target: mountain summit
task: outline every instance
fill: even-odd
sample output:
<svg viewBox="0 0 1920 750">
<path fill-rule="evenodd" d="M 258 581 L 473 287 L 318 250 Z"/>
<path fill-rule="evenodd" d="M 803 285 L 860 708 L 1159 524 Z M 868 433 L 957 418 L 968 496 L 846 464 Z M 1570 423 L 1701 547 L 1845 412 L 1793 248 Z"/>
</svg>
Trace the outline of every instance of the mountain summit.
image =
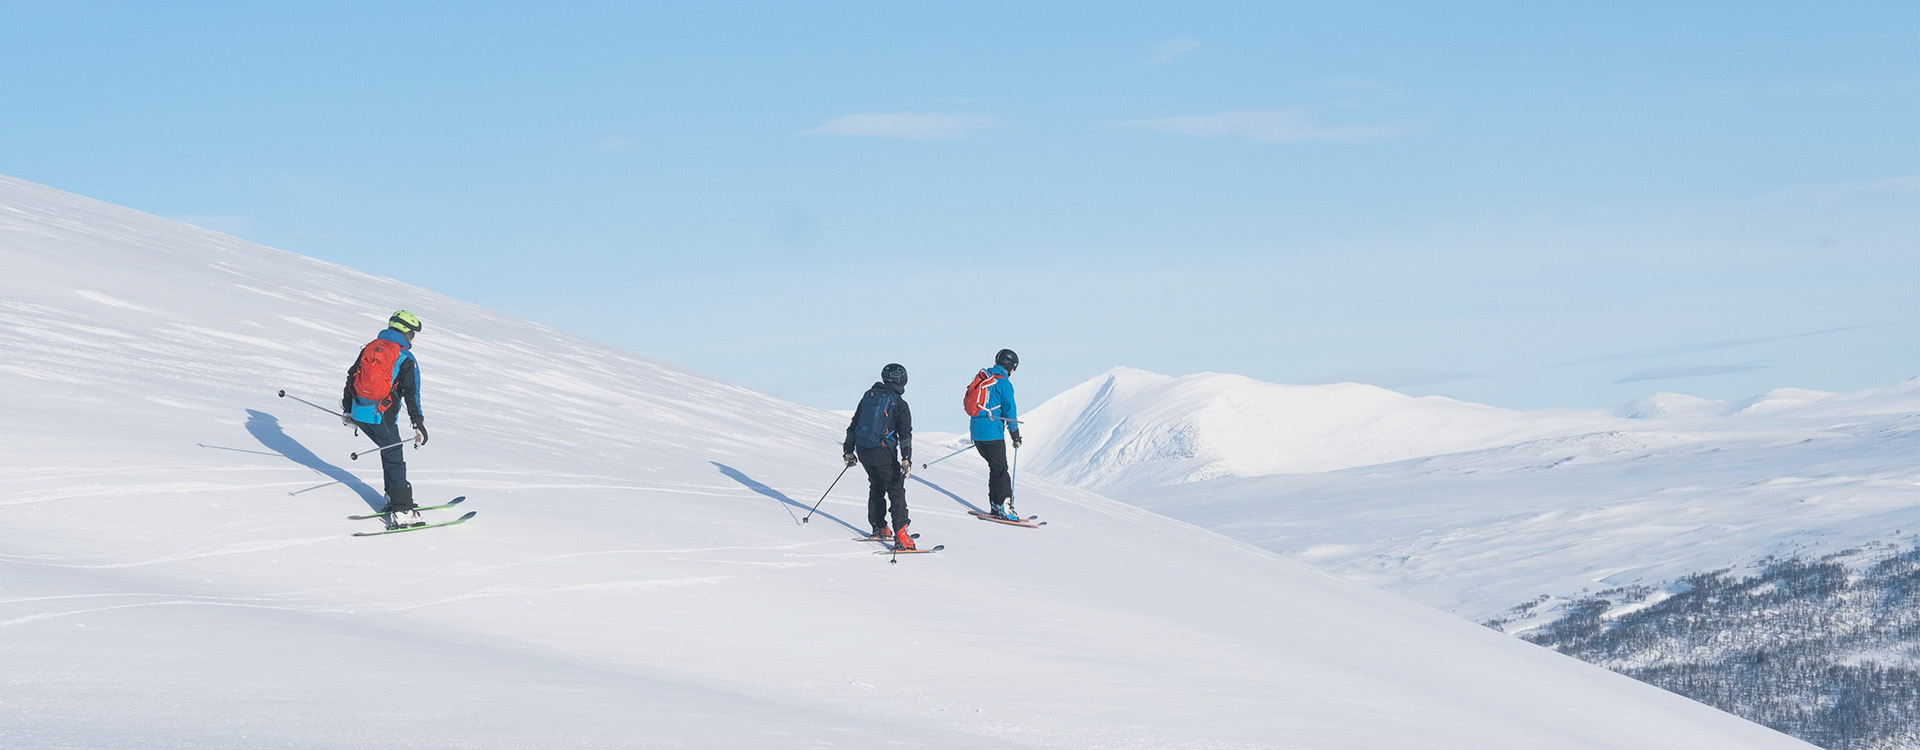
<svg viewBox="0 0 1920 750">
<path fill-rule="evenodd" d="M 1516 412 L 1439 397 L 1412 397 L 1374 386 L 1353 383 L 1303 386 L 1268 383 L 1237 375 L 1209 373 L 1172 377 L 1129 368 L 1116 368 L 1058 395 L 1023 417 L 1035 445 L 1023 459 L 1033 473 L 1097 491 L 1121 491 L 1224 478 L 1320 472 L 1504 445 L 1556 434 L 1601 429 L 1614 418 L 1599 412 L 1560 410 Z"/>
</svg>

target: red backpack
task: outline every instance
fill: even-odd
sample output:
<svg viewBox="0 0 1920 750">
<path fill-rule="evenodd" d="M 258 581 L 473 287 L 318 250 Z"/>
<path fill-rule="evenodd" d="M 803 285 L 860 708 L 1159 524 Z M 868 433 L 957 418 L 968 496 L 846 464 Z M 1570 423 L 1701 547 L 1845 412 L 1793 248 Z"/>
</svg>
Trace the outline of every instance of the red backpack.
<svg viewBox="0 0 1920 750">
<path fill-rule="evenodd" d="M 963 404 L 964 411 L 971 417 L 978 415 L 987 408 L 987 402 L 990 389 L 998 382 L 998 376 L 983 368 L 976 376 L 967 388 Z"/>
<path fill-rule="evenodd" d="M 367 401 L 376 402 L 380 411 L 384 413 L 392 404 L 393 387 L 399 361 L 404 352 L 400 345 L 385 339 L 376 339 L 365 346 L 361 352 L 353 383 L 353 389 L 356 396 Z"/>
</svg>

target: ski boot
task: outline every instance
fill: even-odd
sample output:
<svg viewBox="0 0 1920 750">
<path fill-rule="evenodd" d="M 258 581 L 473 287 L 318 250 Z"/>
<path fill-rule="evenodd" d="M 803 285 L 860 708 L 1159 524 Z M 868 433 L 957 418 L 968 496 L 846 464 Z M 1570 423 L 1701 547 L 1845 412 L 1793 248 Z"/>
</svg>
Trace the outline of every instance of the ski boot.
<svg viewBox="0 0 1920 750">
<path fill-rule="evenodd" d="M 1001 518 L 1010 521 L 1019 522 L 1021 518 L 1015 509 L 1011 497 L 1001 506 L 997 506 L 1004 511 L 996 515 Z"/>
<path fill-rule="evenodd" d="M 889 538 L 893 535 L 890 527 L 883 525 L 875 526 L 869 538 L 875 540 L 884 540 Z"/>
<path fill-rule="evenodd" d="M 894 537 L 897 550 L 913 550 L 917 549 L 914 541 L 908 531 L 908 527 L 902 526 L 897 531 Z"/>
<path fill-rule="evenodd" d="M 427 523 L 423 521 L 414 505 L 402 506 L 390 505 L 381 511 L 386 515 L 386 521 L 389 528 L 399 528 L 423 526 Z"/>
</svg>

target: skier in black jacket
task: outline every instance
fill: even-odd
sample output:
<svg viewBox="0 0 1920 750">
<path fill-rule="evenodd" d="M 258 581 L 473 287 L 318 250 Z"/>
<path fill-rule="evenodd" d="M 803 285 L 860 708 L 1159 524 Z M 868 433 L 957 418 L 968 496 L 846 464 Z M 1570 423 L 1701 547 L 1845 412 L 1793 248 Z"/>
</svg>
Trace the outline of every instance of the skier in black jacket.
<svg viewBox="0 0 1920 750">
<path fill-rule="evenodd" d="M 845 465 L 863 464 L 869 479 L 869 520 L 873 539 L 887 539 L 890 535 L 899 549 L 916 549 L 908 530 L 910 521 L 905 498 L 905 482 L 911 470 L 912 424 L 909 407 L 902 397 L 908 377 L 905 367 L 896 363 L 883 367 L 880 380 L 864 394 L 851 420 L 843 446 Z M 889 509 L 894 523 L 893 530 L 886 525 Z"/>
</svg>

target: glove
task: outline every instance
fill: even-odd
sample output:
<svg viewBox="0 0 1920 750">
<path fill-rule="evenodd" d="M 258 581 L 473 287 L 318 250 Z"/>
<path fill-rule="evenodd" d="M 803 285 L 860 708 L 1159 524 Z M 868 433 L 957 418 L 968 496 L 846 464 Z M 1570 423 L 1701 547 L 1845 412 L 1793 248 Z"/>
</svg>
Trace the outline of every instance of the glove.
<svg viewBox="0 0 1920 750">
<path fill-rule="evenodd" d="M 1017 430 L 1012 430 L 1010 434 L 1013 447 L 1017 448 L 1021 446 L 1022 442 L 1021 433 Z"/>
<path fill-rule="evenodd" d="M 850 468 L 858 463 L 858 459 L 856 453 L 848 452 L 843 455 L 846 467 Z"/>
<path fill-rule="evenodd" d="M 902 478 L 903 482 L 906 478 L 910 478 L 912 467 L 912 463 L 910 459 L 901 461 Z"/>
<path fill-rule="evenodd" d="M 424 446 L 428 441 L 428 434 L 423 422 L 413 424 L 416 433 L 414 437 L 414 444 L 418 447 Z"/>
<path fill-rule="evenodd" d="M 342 414 L 342 422 L 344 426 L 354 427 L 355 423 L 350 412 L 348 413 Z"/>
</svg>

